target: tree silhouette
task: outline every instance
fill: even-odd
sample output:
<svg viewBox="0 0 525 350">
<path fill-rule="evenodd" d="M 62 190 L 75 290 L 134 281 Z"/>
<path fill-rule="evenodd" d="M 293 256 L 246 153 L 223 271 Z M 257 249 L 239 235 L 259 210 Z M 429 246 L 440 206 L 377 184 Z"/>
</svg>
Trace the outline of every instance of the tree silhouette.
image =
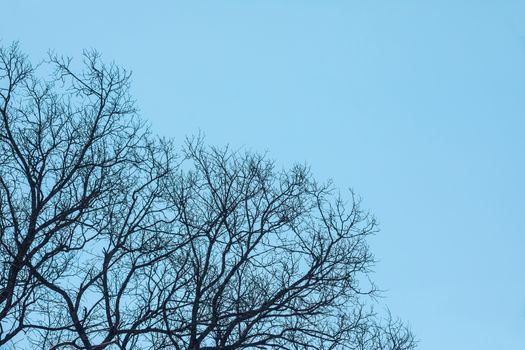
<svg viewBox="0 0 525 350">
<path fill-rule="evenodd" d="M 201 138 L 190 139 L 178 155 L 171 142 L 153 136 L 137 115 L 135 104 L 129 94 L 130 73 L 114 65 L 104 65 L 96 52 L 85 52 L 82 67 L 75 67 L 71 59 L 53 55 L 42 65 L 32 66 L 16 45 L 0 49 L 0 288 L 0 345 L 7 348 L 64 349 L 375 349 L 403 350 L 415 348 L 413 336 L 405 326 L 388 316 L 383 322 L 367 304 L 377 290 L 368 277 L 374 261 L 365 239 L 375 232 L 376 224 L 351 191 L 345 198 L 330 184 L 317 183 L 305 165 L 279 171 L 264 155 L 205 146 Z M 39 78 L 41 70 L 48 71 L 49 78 Z"/>
</svg>

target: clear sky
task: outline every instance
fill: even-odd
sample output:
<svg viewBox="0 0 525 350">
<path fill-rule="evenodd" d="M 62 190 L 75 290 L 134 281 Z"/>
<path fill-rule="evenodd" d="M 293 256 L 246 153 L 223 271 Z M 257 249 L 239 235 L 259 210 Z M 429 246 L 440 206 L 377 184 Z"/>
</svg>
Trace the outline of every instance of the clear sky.
<svg viewBox="0 0 525 350">
<path fill-rule="evenodd" d="M 121 1 L 0 1 L 0 37 L 5 45 L 18 39 L 23 50 L 36 60 L 43 57 L 49 48 L 78 58 L 84 48 L 97 48 L 106 60 L 112 60 L 134 71 L 133 92 L 144 115 L 157 133 L 180 140 L 201 130 L 209 143 L 267 151 L 282 167 L 298 162 L 308 162 L 319 179 L 333 178 L 339 188 L 353 187 L 381 222 L 381 232 L 371 241 L 379 262 L 374 278 L 387 293 L 384 300 L 394 314 L 409 322 L 425 350 L 525 350 L 525 1 L 411 0 L 358 1 L 306 0 Z"/>
</svg>

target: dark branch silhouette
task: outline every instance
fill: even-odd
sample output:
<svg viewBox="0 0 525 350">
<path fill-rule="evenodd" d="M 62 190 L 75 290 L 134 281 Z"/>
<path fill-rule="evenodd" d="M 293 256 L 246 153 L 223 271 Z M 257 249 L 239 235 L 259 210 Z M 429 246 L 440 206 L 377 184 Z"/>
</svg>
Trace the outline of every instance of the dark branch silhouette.
<svg viewBox="0 0 525 350">
<path fill-rule="evenodd" d="M 318 184 L 304 165 L 281 171 L 264 156 L 205 146 L 200 138 L 189 140 L 178 157 L 170 142 L 152 136 L 137 115 L 135 104 L 129 94 L 130 73 L 116 66 L 103 64 L 97 52 L 85 52 L 82 67 L 75 67 L 71 59 L 52 55 L 40 66 L 32 66 L 15 44 L 0 50 L 0 347 L 19 349 L 297 349 L 406 350 L 416 348 L 413 336 L 403 324 L 389 317 L 384 321 L 372 311 L 369 301 L 378 292 L 368 276 L 374 261 L 366 240 L 376 230 L 375 219 L 360 207 L 360 201 L 352 192 L 341 196 L 331 184 Z M 48 79 L 39 78 L 41 69 L 51 73 Z"/>
</svg>

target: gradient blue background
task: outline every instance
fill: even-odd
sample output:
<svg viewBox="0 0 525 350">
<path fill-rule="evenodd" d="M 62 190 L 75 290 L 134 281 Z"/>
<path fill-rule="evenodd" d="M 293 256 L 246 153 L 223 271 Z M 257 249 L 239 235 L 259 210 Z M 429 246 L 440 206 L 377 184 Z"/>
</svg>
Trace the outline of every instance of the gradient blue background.
<svg viewBox="0 0 525 350">
<path fill-rule="evenodd" d="M 525 184 L 525 1 L 443 1 L 388 0 L 382 1 L 281 0 L 237 1 L 1 1 L 0 6 L 0 37 L 5 45 L 19 39 L 22 49 L 35 60 L 43 57 L 48 49 L 78 57 L 83 48 L 97 48 L 107 59 L 134 70 L 133 92 L 143 113 L 156 132 L 182 142 L 184 136 L 203 130 L 209 143 L 267 151 L 282 167 L 306 160 L 320 179 L 333 178 L 339 187 L 352 187 L 364 197 L 364 204 L 380 219 L 382 232 L 371 241 L 379 261 L 375 281 L 388 291 L 380 302 L 388 304 L 393 313 L 410 322 L 421 343 L 420 349 L 525 350 Z"/>
</svg>

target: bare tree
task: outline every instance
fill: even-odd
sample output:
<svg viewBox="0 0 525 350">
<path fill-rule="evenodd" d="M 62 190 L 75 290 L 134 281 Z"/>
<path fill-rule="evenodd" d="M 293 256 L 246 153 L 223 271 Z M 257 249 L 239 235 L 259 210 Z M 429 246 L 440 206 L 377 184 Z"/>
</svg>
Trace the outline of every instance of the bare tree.
<svg viewBox="0 0 525 350">
<path fill-rule="evenodd" d="M 189 140 L 178 158 L 170 142 L 153 137 L 137 116 L 135 105 L 128 93 L 130 74 L 117 66 L 103 64 L 96 52 L 85 52 L 82 68 L 75 68 L 71 60 L 53 55 L 40 67 L 33 67 L 15 45 L 0 50 L 0 289 L 0 346 L 13 348 L 58 349 L 304 349 L 414 349 L 415 343 L 411 332 L 397 320 L 381 322 L 369 306 L 376 289 L 368 276 L 374 261 L 367 244 L 367 237 L 375 232 L 375 220 L 364 210 L 352 192 L 342 197 L 331 184 L 318 184 L 304 165 L 280 171 L 264 156 L 204 146 L 202 139 Z M 49 79 L 38 78 L 39 71 L 52 67 Z"/>
</svg>

